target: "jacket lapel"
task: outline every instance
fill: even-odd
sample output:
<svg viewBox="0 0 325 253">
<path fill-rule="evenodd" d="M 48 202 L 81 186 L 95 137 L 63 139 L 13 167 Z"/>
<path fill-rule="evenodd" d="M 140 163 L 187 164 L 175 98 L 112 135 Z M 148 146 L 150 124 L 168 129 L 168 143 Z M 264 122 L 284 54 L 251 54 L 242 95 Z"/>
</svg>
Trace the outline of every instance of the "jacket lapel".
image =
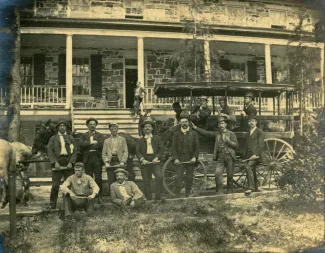
<svg viewBox="0 0 325 253">
<path fill-rule="evenodd" d="M 58 133 L 56 136 L 56 138 L 57 140 L 60 146 L 61 146 L 61 141 Z"/>
</svg>

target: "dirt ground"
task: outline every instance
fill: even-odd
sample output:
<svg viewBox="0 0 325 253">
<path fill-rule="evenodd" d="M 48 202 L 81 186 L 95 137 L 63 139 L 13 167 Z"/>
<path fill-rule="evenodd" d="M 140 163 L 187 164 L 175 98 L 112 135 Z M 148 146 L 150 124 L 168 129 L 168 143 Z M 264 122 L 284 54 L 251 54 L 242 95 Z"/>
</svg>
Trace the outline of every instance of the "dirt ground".
<svg viewBox="0 0 325 253">
<path fill-rule="evenodd" d="M 289 200 L 282 197 L 262 197 L 235 199 L 223 201 L 209 200 L 193 200 L 148 204 L 145 208 L 128 213 L 107 207 L 98 209 L 93 216 L 89 217 L 84 213 L 76 213 L 76 222 L 64 223 L 56 213 L 46 214 L 35 217 L 23 218 L 18 221 L 18 234 L 15 240 L 8 239 L 6 232 L 3 233 L 5 240 L 6 252 L 43 252 L 98 252 L 121 253 L 173 253 L 234 252 L 320 252 L 325 250 L 322 246 L 324 238 L 324 221 L 323 200 L 312 204 Z M 6 231 L 8 227 L 8 222 L 0 222 L 0 231 Z"/>
</svg>

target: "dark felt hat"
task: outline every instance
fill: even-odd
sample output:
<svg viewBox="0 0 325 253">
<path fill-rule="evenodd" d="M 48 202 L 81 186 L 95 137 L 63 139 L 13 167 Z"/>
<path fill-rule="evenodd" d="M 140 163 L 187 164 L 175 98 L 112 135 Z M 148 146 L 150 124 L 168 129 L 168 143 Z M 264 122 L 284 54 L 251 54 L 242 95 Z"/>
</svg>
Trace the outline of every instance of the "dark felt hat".
<svg viewBox="0 0 325 253">
<path fill-rule="evenodd" d="M 67 128 L 69 126 L 67 121 L 64 119 L 59 119 L 56 125 L 56 128 L 58 128 L 60 124 L 62 124 L 66 125 Z"/>
<path fill-rule="evenodd" d="M 88 120 L 87 118 L 86 125 L 88 125 L 90 121 L 95 121 L 97 126 L 98 124 L 98 120 L 97 120 L 94 118 L 89 118 Z"/>
<path fill-rule="evenodd" d="M 153 128 L 155 123 L 151 118 L 147 118 L 143 121 L 142 126 L 143 127 L 147 124 L 151 124 Z"/>
<path fill-rule="evenodd" d="M 257 115 L 253 114 L 249 115 L 248 116 L 248 120 L 254 119 L 257 120 Z"/>
<path fill-rule="evenodd" d="M 184 111 L 183 110 L 180 114 L 179 118 L 182 119 L 184 118 L 189 119 L 190 114 L 188 112 Z"/>
<path fill-rule="evenodd" d="M 228 115 L 220 113 L 220 114 L 217 115 L 217 122 L 219 123 L 225 121 L 226 123 L 228 119 Z"/>
<path fill-rule="evenodd" d="M 254 96 L 253 92 L 246 92 L 244 96 L 245 97 L 249 97 L 254 98 Z"/>
</svg>

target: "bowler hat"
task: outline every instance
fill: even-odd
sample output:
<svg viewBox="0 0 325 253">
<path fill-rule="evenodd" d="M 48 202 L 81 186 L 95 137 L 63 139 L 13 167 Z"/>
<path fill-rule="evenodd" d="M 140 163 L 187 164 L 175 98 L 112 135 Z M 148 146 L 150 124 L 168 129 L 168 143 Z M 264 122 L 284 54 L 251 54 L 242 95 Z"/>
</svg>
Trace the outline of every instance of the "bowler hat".
<svg viewBox="0 0 325 253">
<path fill-rule="evenodd" d="M 113 122 L 110 122 L 108 126 L 109 126 L 110 129 L 110 127 L 115 125 L 115 126 L 119 127 L 117 123 Z"/>
<path fill-rule="evenodd" d="M 75 162 L 74 169 L 83 168 L 84 168 L 84 164 L 81 162 L 77 162 L 76 164 Z"/>
<path fill-rule="evenodd" d="M 246 92 L 244 96 L 245 97 L 249 97 L 254 98 L 253 92 Z"/>
<path fill-rule="evenodd" d="M 90 124 L 89 123 L 89 122 L 94 121 L 96 122 L 96 125 L 98 125 L 98 121 L 94 118 L 89 118 L 88 120 L 87 118 L 86 125 Z"/>
<path fill-rule="evenodd" d="M 248 116 L 248 120 L 254 119 L 257 120 L 257 115 L 253 114 L 249 115 Z"/>
<path fill-rule="evenodd" d="M 228 115 L 221 113 L 217 115 L 217 122 L 219 123 L 223 121 L 227 121 L 228 119 Z"/>
<path fill-rule="evenodd" d="M 127 176 L 129 176 L 129 172 L 124 169 L 120 168 L 119 168 L 114 171 L 116 175 L 118 172 L 121 172 L 125 174 Z"/>
<path fill-rule="evenodd" d="M 68 124 L 66 120 L 64 119 L 59 119 L 56 125 L 56 128 L 58 128 L 60 124 L 63 124 L 67 126 L 68 128 Z"/>
<path fill-rule="evenodd" d="M 187 118 L 185 119 L 189 119 L 189 115 L 190 116 L 188 112 L 184 111 L 181 112 L 179 117 L 181 118 L 179 119 Z"/>
</svg>

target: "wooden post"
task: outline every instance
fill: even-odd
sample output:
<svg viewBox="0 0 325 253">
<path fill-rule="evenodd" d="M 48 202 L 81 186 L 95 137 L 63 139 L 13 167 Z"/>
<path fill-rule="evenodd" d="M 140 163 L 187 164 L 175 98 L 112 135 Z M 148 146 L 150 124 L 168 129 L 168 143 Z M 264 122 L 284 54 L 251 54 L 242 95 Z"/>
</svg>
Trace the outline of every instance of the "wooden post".
<svg viewBox="0 0 325 253">
<path fill-rule="evenodd" d="M 261 91 L 259 91 L 259 115 L 261 115 Z"/>
<path fill-rule="evenodd" d="M 273 99 L 273 115 L 275 115 L 276 108 L 276 104 L 274 103 L 276 103 L 275 98 L 274 96 Z"/>
<path fill-rule="evenodd" d="M 278 97 L 278 115 L 280 115 L 280 95 L 282 94 L 279 94 Z"/>
<path fill-rule="evenodd" d="M 215 96 L 212 96 L 213 110 L 213 115 L 215 115 Z"/>
</svg>

